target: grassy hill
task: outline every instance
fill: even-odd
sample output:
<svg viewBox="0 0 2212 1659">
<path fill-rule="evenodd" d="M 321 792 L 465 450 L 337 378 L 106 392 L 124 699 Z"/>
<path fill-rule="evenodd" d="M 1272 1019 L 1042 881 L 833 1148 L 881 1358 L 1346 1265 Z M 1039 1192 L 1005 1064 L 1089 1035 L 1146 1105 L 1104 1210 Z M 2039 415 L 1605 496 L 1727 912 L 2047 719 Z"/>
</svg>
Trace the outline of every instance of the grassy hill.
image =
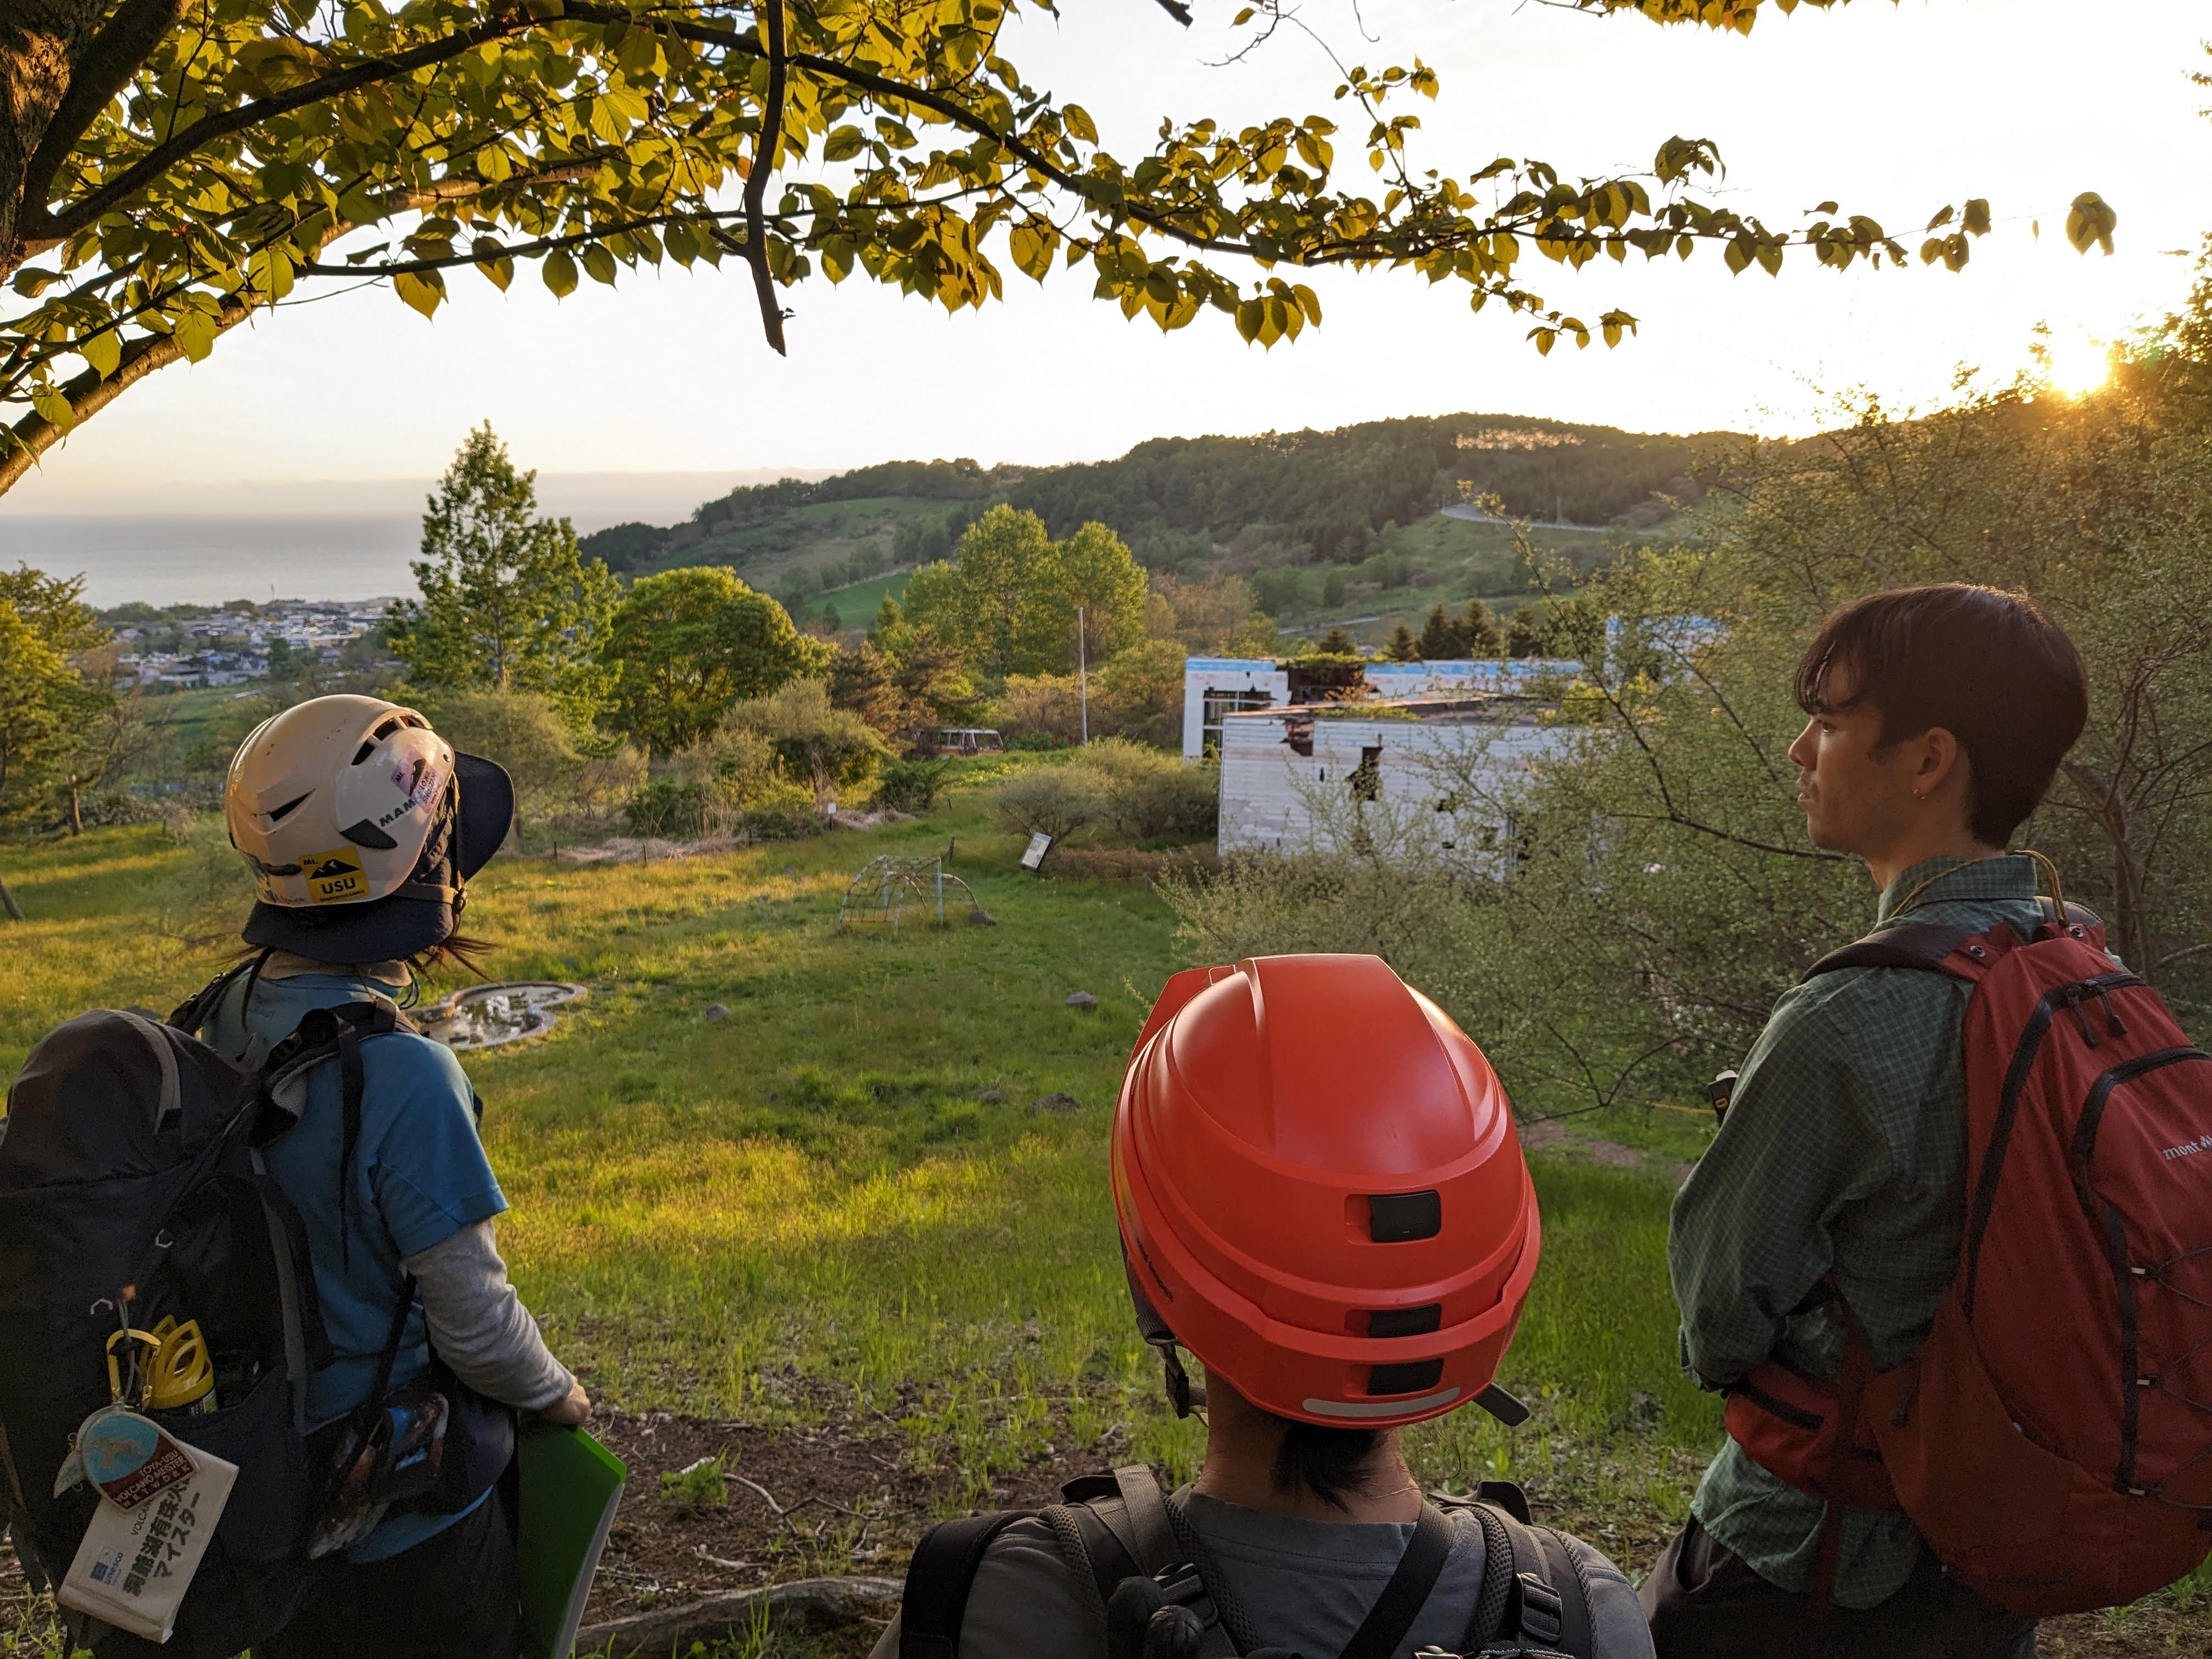
<svg viewBox="0 0 2212 1659">
<path fill-rule="evenodd" d="M 1048 468 L 982 467 L 971 460 L 885 463 L 812 483 L 793 480 L 736 490 L 699 507 L 682 526 L 620 525 L 586 538 L 586 548 L 617 569 L 639 573 L 697 562 L 724 563 L 798 612 L 813 611 L 823 590 L 838 591 L 944 555 L 985 506 L 1000 500 L 1039 513 L 1055 536 L 1096 519 L 1120 532 L 1149 568 L 1189 575 L 1219 568 L 1249 575 L 1285 574 L 1267 592 L 1270 612 L 1294 624 L 1322 627 L 1352 616 L 1388 611 L 1382 627 L 1434 604 L 1522 591 L 1501 531 L 1440 516 L 1467 489 L 1496 495 L 1510 514 L 1571 527 L 1548 537 L 1584 566 L 1609 556 L 1607 537 L 1650 531 L 1704 491 L 1692 475 L 1740 440 L 1729 433 L 1674 436 L 1510 416 L 1473 415 L 1371 422 L 1331 431 L 1149 441 L 1114 461 Z M 1349 609 L 1324 597 L 1332 571 L 1343 573 L 1338 587 L 1376 589 Z"/>
</svg>

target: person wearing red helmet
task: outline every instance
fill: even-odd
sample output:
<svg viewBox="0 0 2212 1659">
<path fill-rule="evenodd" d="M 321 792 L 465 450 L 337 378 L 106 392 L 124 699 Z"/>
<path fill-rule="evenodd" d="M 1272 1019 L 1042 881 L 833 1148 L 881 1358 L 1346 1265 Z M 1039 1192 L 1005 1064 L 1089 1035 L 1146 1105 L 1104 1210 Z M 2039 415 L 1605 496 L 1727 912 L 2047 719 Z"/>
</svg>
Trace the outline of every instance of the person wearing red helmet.
<svg viewBox="0 0 2212 1659">
<path fill-rule="evenodd" d="M 1141 1465 L 1071 1484 L 1047 1510 L 945 1522 L 917 1548 L 902 1610 L 872 1659 L 1044 1659 L 1243 1654 L 1392 1659 L 1425 1650 L 1641 1658 L 1652 1650 L 1634 1592 L 1613 1563 L 1581 1540 L 1532 1525 L 1518 1488 L 1486 1483 L 1478 1502 L 1425 1499 L 1399 1444 L 1399 1429 L 1475 1402 L 1512 1423 L 1528 1413 L 1493 1382 L 1537 1265 L 1541 1224 L 1504 1092 L 1480 1050 L 1437 1008 L 1371 956 L 1267 957 L 1176 975 L 1137 1040 L 1113 1121 L 1110 1180 L 1138 1327 L 1158 1352 L 1177 1413 L 1205 1413 L 1208 1443 L 1196 1481 L 1166 1498 Z M 1204 1367 L 1204 1388 L 1194 1387 L 1182 1352 Z"/>
</svg>

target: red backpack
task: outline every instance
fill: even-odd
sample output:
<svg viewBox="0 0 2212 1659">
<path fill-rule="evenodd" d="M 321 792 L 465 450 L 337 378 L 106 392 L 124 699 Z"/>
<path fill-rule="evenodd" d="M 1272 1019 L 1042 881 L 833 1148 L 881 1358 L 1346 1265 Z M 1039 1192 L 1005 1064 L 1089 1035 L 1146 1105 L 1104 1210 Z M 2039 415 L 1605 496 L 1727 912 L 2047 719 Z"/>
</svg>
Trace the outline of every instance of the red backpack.
<svg viewBox="0 0 2212 1659">
<path fill-rule="evenodd" d="M 1967 1214 L 1958 1272 L 1921 1351 L 1893 1370 L 1876 1372 L 1863 1331 L 1826 1281 L 1806 1306 L 1834 1302 L 1846 1339 L 1840 1380 L 1813 1379 L 1770 1359 L 1729 1393 L 1728 1431 L 1753 1458 L 1790 1485 L 1829 1501 L 1813 1588 L 1821 1601 L 1832 1584 L 1844 1507 L 1902 1510 L 1956 1578 L 2022 1615 L 2050 1615 L 2126 1603 L 2185 1576 L 2212 1551 L 2212 1057 L 2191 1046 L 2154 989 L 2105 955 L 2102 924 L 2087 911 L 2045 901 L 2046 921 L 2025 941 L 2002 924 L 1982 935 L 1920 922 L 1890 928 L 1821 959 L 1806 977 L 1856 966 L 1942 971 L 1973 986 L 1963 1026 L 1967 1132 Z"/>
</svg>

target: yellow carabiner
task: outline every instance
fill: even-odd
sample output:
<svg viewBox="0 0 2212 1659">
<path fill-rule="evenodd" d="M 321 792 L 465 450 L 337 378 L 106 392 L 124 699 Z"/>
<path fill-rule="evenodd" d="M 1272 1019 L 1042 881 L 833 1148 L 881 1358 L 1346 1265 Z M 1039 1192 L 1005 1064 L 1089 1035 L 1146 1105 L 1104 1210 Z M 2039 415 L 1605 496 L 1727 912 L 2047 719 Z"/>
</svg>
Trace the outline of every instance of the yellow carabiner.
<svg viewBox="0 0 2212 1659">
<path fill-rule="evenodd" d="M 111 1335 L 106 1343 L 106 1365 L 112 1403 L 124 1404 L 125 1390 L 118 1358 L 117 1344 L 128 1341 L 144 1345 L 151 1352 L 158 1354 L 161 1340 L 149 1332 L 125 1327 Z M 131 1380 L 138 1397 L 134 1403 L 143 1408 L 150 1382 L 150 1370 L 135 1348 L 127 1350 L 131 1373 Z"/>
</svg>

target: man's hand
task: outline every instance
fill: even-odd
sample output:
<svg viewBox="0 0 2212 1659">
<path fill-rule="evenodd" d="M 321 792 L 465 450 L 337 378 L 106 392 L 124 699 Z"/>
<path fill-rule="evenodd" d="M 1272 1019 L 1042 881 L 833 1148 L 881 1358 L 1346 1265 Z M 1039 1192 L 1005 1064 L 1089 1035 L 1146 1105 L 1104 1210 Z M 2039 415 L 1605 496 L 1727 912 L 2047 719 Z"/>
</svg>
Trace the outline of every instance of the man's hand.
<svg viewBox="0 0 2212 1659">
<path fill-rule="evenodd" d="M 589 1420 L 592 1410 L 590 1397 L 580 1382 L 574 1382 L 568 1395 L 554 1405 L 540 1409 L 536 1414 L 539 1421 L 560 1426 L 580 1426 Z"/>
</svg>

